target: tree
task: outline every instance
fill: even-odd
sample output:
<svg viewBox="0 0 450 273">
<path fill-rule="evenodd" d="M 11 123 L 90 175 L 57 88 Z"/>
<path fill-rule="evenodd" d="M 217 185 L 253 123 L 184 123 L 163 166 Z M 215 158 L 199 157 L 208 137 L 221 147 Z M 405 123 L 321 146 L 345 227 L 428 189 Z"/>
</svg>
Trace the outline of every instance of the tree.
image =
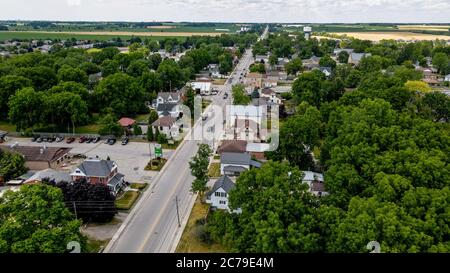
<svg viewBox="0 0 450 273">
<path fill-rule="evenodd" d="M 28 79 L 24 77 L 20 76 L 11 75 L 7 75 L 0 78 L 0 109 L 3 109 L 0 112 L 0 118 L 6 118 L 9 110 L 8 103 L 10 97 L 14 95 L 17 91 L 26 87 L 32 87 L 32 82 Z"/>
<path fill-rule="evenodd" d="M 157 70 L 157 72 L 160 77 L 161 81 L 163 84 L 163 90 L 166 91 L 170 91 L 176 88 L 178 88 L 182 87 L 185 83 L 185 79 L 182 71 L 178 64 L 173 60 L 171 59 L 167 59 L 163 61 L 162 61 Z"/>
<path fill-rule="evenodd" d="M 25 166 L 25 161 L 24 157 L 19 154 L 15 153 L 4 152 L 0 149 L 0 176 L 3 180 L 4 181 L 8 181 L 15 178 L 19 177 L 27 171 L 27 169 Z"/>
<path fill-rule="evenodd" d="M 431 92 L 424 95 L 422 102 L 423 106 L 430 112 L 431 119 L 437 122 L 439 121 L 450 122 L 450 97 L 440 92 Z"/>
<path fill-rule="evenodd" d="M 131 62 L 127 69 L 127 74 L 134 77 L 139 77 L 143 75 L 144 73 L 149 72 L 149 65 L 147 61 L 145 60 L 138 60 Z"/>
<path fill-rule="evenodd" d="M 33 88 L 24 88 L 24 89 L 17 91 L 15 95 L 11 96 L 8 103 L 9 111 L 9 118 L 12 123 L 16 125 L 16 130 L 18 131 L 23 130 L 28 128 L 32 128 L 41 121 L 44 110 L 44 97 L 43 93 L 39 92 L 35 92 Z"/>
<path fill-rule="evenodd" d="M 336 61 L 335 61 L 328 55 L 322 56 L 319 62 L 319 65 L 323 67 L 330 67 L 334 69 L 337 66 Z"/>
<path fill-rule="evenodd" d="M 153 70 L 157 70 L 159 66 L 162 61 L 162 58 L 160 54 L 153 54 L 148 57 L 149 64 L 149 68 Z"/>
<path fill-rule="evenodd" d="M 265 65 L 261 63 L 255 63 L 251 65 L 249 69 L 250 69 L 250 72 L 255 73 L 259 73 L 264 74 L 266 72 L 265 67 Z"/>
<path fill-rule="evenodd" d="M 31 80 L 35 89 L 36 90 L 41 91 L 49 89 L 57 83 L 57 77 L 55 73 L 51 68 L 44 66 L 33 66 L 35 67 L 20 68 L 17 74 Z"/>
<path fill-rule="evenodd" d="M 81 235 L 80 230 L 81 222 L 74 219 L 74 217 L 65 206 L 61 190 L 54 187 L 41 184 L 34 185 L 24 185 L 17 192 L 10 191 L 6 192 L 0 199 L 0 251 L 7 253 L 62 253 L 66 252 L 66 247 L 69 242 L 76 241 L 80 243 L 83 250 L 85 245 L 85 238 Z"/>
<path fill-rule="evenodd" d="M 195 91 L 191 88 L 193 87 L 188 87 L 186 93 L 186 98 L 184 102 L 184 106 L 185 105 L 189 108 L 191 113 L 191 117 L 194 117 L 194 113 L 195 97 Z"/>
<path fill-rule="evenodd" d="M 158 120 L 159 117 L 157 112 L 155 110 L 151 110 L 149 116 L 148 124 L 150 127 L 152 123 L 153 124 L 156 120 Z"/>
<path fill-rule="evenodd" d="M 250 97 L 246 95 L 246 93 L 245 89 L 243 85 L 236 85 L 232 87 L 233 100 L 233 104 L 236 105 L 247 105 L 251 102 L 251 98 Z"/>
<path fill-rule="evenodd" d="M 219 73 L 224 74 L 226 74 L 232 71 L 233 67 L 233 57 L 230 52 L 226 52 L 220 56 L 219 57 Z"/>
<path fill-rule="evenodd" d="M 153 128 L 150 124 L 148 127 L 147 134 L 147 140 L 150 141 L 154 141 L 155 139 L 155 137 L 153 132 Z"/>
<path fill-rule="evenodd" d="M 68 124 L 72 125 L 73 132 L 75 132 L 75 126 L 86 123 L 88 120 L 88 107 L 85 101 L 83 101 L 79 95 L 73 93 L 67 92 L 62 92 L 60 93 L 55 93 L 50 95 L 45 98 L 46 111 L 44 112 L 47 117 L 46 119 L 48 123 L 56 124 L 60 128 L 65 128 Z"/>
<path fill-rule="evenodd" d="M 58 70 L 57 77 L 59 82 L 75 82 L 80 83 L 86 85 L 88 84 L 89 79 L 86 73 L 86 72 L 79 68 L 73 68 L 69 66 L 65 66 Z"/>
<path fill-rule="evenodd" d="M 438 70 L 438 73 L 445 74 L 449 69 L 450 61 L 447 55 L 448 54 L 442 53 L 444 52 L 441 52 L 434 54 L 432 61 L 434 68 L 435 66 Z"/>
<path fill-rule="evenodd" d="M 290 75 L 295 75 L 303 70 L 303 66 L 301 58 L 296 58 L 285 64 L 285 68 L 286 72 Z"/>
<path fill-rule="evenodd" d="M 85 222 L 95 222 L 106 223 L 111 221 L 117 212 L 115 204 L 116 197 L 111 192 L 108 186 L 103 184 L 92 184 L 84 180 L 80 180 L 74 183 L 65 181 L 63 181 L 57 184 L 55 182 L 44 178 L 43 183 L 54 186 L 62 190 L 64 201 L 69 210 Z"/>
<path fill-rule="evenodd" d="M 339 63 L 346 64 L 348 63 L 349 55 L 350 54 L 346 51 L 340 51 L 338 55 L 338 59 Z"/>
<path fill-rule="evenodd" d="M 269 64 L 272 66 L 276 66 L 274 65 L 278 64 L 278 56 L 274 55 L 276 54 L 271 54 L 273 55 L 270 55 L 269 60 Z"/>
<path fill-rule="evenodd" d="M 134 124 L 133 129 L 133 134 L 137 136 L 143 135 L 142 134 L 142 130 L 141 128 L 138 124 Z"/>
<path fill-rule="evenodd" d="M 209 158 L 212 154 L 211 148 L 206 144 L 200 144 L 197 153 L 191 160 L 189 164 L 192 174 L 195 178 L 192 184 L 191 191 L 195 193 L 199 193 L 201 198 L 206 189 L 206 185 L 209 180 L 208 171 L 209 162 Z"/>
<path fill-rule="evenodd" d="M 430 86 L 426 83 L 422 81 L 408 81 L 405 83 L 405 87 L 412 92 L 416 92 L 427 93 L 431 91 L 432 90 Z"/>
<path fill-rule="evenodd" d="M 120 64 L 116 61 L 107 59 L 107 60 L 104 61 L 101 66 L 102 76 L 105 77 L 112 75 L 116 73 L 120 72 L 119 65 Z"/>
<path fill-rule="evenodd" d="M 112 114 L 108 114 L 102 118 L 100 122 L 102 126 L 99 131 L 99 134 L 104 135 L 113 135 L 117 137 L 122 136 L 124 132 L 123 128 L 120 125 L 117 121 L 117 120 Z"/>
</svg>

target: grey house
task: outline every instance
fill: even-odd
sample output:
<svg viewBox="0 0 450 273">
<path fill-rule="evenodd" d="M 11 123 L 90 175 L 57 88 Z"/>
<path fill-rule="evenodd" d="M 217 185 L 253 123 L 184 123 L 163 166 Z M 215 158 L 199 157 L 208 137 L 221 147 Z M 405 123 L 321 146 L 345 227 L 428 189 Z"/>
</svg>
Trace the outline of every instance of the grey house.
<svg viewBox="0 0 450 273">
<path fill-rule="evenodd" d="M 221 175 L 235 176 L 239 176 L 243 172 L 250 169 L 252 167 L 261 168 L 261 163 L 251 159 L 251 155 L 247 153 L 237 153 L 225 152 L 221 154 Z"/>
</svg>

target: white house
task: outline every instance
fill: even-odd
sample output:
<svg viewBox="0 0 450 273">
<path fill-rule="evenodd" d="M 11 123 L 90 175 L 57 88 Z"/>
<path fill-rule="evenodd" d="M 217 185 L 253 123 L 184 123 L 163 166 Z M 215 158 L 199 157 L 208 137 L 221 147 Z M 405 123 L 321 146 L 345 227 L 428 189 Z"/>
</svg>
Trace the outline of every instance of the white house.
<svg viewBox="0 0 450 273">
<path fill-rule="evenodd" d="M 449 74 L 445 76 L 444 81 L 446 82 L 450 82 L 450 74 Z"/>
<path fill-rule="evenodd" d="M 349 55 L 349 59 L 348 63 L 356 65 L 358 65 L 362 59 L 366 57 L 370 57 L 371 55 L 371 53 L 357 53 L 353 52 Z"/>
<path fill-rule="evenodd" d="M 192 88 L 197 94 L 206 95 L 210 95 L 212 90 L 212 82 L 208 80 L 203 80 L 201 81 L 197 81 L 193 82 L 190 84 Z"/>
<path fill-rule="evenodd" d="M 211 204 L 212 207 L 219 209 L 227 210 L 230 211 L 228 197 L 229 199 L 229 193 L 235 186 L 234 182 L 227 176 L 225 175 L 219 178 L 214 184 L 214 185 L 211 190 L 207 193 L 206 198 L 206 203 Z"/>
<path fill-rule="evenodd" d="M 282 103 L 282 102 L 281 98 L 279 98 L 274 90 L 268 88 L 261 90 L 260 97 L 263 98 L 267 98 L 267 100 L 274 104 L 278 104 L 278 105 Z"/>
<path fill-rule="evenodd" d="M 230 127 L 234 126 L 235 120 L 251 120 L 256 123 L 261 124 L 261 123 L 267 112 L 267 107 L 263 106 L 245 105 L 231 105 L 227 106 L 226 113 L 227 122 Z"/>
<path fill-rule="evenodd" d="M 325 189 L 324 183 L 324 179 L 323 174 L 318 173 L 310 171 L 303 171 L 304 176 L 303 178 L 303 182 L 308 184 L 309 188 L 310 188 L 310 192 L 317 196 L 324 196 L 329 194 Z"/>
<path fill-rule="evenodd" d="M 261 62 L 265 63 L 269 63 L 269 59 L 270 55 L 256 55 L 255 58 L 255 62 L 257 63 L 261 63 Z"/>
<path fill-rule="evenodd" d="M 176 119 L 170 116 L 164 116 L 162 117 L 161 117 L 152 124 L 153 133 L 156 133 L 156 129 L 158 129 L 160 133 L 164 134 L 169 139 L 177 138 L 179 135 L 179 131 L 180 127 L 176 124 Z"/>
<path fill-rule="evenodd" d="M 157 112 L 159 117 L 162 117 L 169 116 L 175 119 L 177 119 L 179 118 L 181 113 L 182 113 L 181 105 L 176 103 L 162 103 L 164 104 L 159 104 L 156 109 Z"/>
<path fill-rule="evenodd" d="M 172 103 L 178 103 L 181 101 L 181 97 L 180 92 L 159 92 L 158 95 L 157 99 L 153 101 L 153 105 L 151 105 L 155 108 L 157 108 L 159 104 Z"/>
<path fill-rule="evenodd" d="M 238 176 L 243 172 L 250 169 L 252 167 L 260 168 L 262 164 L 258 162 L 251 159 L 251 155 L 247 153 L 242 153 L 222 152 L 220 159 L 221 165 L 220 167 L 221 175 Z"/>
</svg>

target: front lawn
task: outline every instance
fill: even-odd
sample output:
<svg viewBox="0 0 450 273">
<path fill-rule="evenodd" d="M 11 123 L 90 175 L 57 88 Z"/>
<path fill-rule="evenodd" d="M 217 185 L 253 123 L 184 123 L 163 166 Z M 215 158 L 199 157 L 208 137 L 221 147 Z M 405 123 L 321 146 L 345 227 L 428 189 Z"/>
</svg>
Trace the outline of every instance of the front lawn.
<svg viewBox="0 0 450 273">
<path fill-rule="evenodd" d="M 211 163 L 210 168 L 209 166 L 208 173 L 209 177 L 215 178 L 220 177 L 220 163 Z"/>
<path fill-rule="evenodd" d="M 116 206 L 118 210 L 127 210 L 131 209 L 131 208 L 138 198 L 140 194 L 140 192 L 136 191 L 127 191 L 118 199 L 116 199 Z"/>
<path fill-rule="evenodd" d="M 176 250 L 177 253 L 228 253 L 227 249 L 223 246 L 216 243 L 212 243 L 207 240 L 207 236 L 204 229 L 204 222 L 209 210 L 209 205 L 204 203 L 200 203 L 199 198 L 197 198 L 181 238 Z"/>
<path fill-rule="evenodd" d="M 0 131 L 15 132 L 16 130 L 16 126 L 6 121 L 0 121 Z"/>
<path fill-rule="evenodd" d="M 163 158 L 159 159 L 154 159 L 150 160 L 150 161 L 144 169 L 147 171 L 160 171 L 163 167 L 167 161 L 167 159 Z"/>
<path fill-rule="evenodd" d="M 101 129 L 101 125 L 99 124 L 94 124 L 96 123 L 92 124 L 91 124 L 83 126 L 77 127 L 75 128 L 75 132 L 78 134 L 98 134 L 100 129 Z"/>
<path fill-rule="evenodd" d="M 148 185 L 147 183 L 132 183 L 130 186 L 130 188 L 140 190 L 144 190 Z"/>
</svg>

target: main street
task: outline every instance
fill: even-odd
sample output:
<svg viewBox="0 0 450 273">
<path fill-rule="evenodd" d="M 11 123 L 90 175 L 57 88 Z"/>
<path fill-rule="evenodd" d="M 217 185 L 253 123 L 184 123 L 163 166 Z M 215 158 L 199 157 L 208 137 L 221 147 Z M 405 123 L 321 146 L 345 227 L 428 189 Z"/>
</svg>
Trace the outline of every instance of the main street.
<svg viewBox="0 0 450 273">
<path fill-rule="evenodd" d="M 189 162 L 197 151 L 200 140 L 193 140 L 187 137 L 180 145 L 161 171 L 155 178 L 150 189 L 146 191 L 103 252 L 132 253 L 169 253 L 175 250 L 194 203 L 196 196 L 190 192 L 191 184 L 194 178 L 190 175 Z M 240 76 L 243 75 L 253 61 L 252 50 L 247 50 L 236 67 L 229 80 L 225 84 L 223 91 L 214 97 L 212 105 L 223 107 L 231 101 L 231 92 L 232 86 L 240 82 Z M 202 130 L 202 123 L 201 119 L 194 125 L 193 131 Z M 216 128 L 215 135 L 222 136 L 222 128 Z M 227 99 L 222 98 L 225 93 L 229 94 Z"/>
</svg>

